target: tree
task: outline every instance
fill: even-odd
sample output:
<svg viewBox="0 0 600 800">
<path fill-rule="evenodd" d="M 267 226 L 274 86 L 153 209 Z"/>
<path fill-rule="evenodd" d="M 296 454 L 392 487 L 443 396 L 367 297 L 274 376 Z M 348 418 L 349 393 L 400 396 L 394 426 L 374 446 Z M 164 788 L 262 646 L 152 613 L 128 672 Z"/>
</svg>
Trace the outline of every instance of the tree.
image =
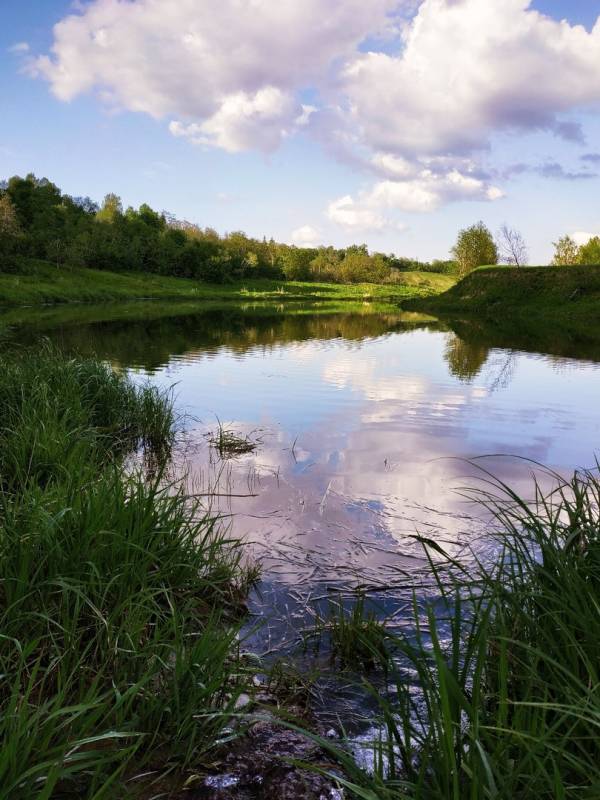
<svg viewBox="0 0 600 800">
<path fill-rule="evenodd" d="M 342 282 L 351 283 L 360 283 L 364 282 L 377 283 L 381 282 L 390 275 L 390 269 L 388 265 L 380 255 L 371 256 L 361 248 L 348 248 L 345 257 L 340 265 L 339 271 L 340 277 Z"/>
<path fill-rule="evenodd" d="M 113 193 L 110 193 L 105 196 L 101 209 L 97 212 L 96 217 L 99 221 L 112 223 L 115 219 L 123 214 L 123 208 L 121 198 Z"/>
<path fill-rule="evenodd" d="M 339 279 L 340 255 L 333 247 L 321 247 L 310 265 L 311 274 L 314 279 L 318 281 L 335 281 Z"/>
<path fill-rule="evenodd" d="M 498 248 L 500 255 L 500 260 L 509 265 L 518 267 L 525 266 L 528 262 L 528 248 L 521 234 L 517 229 L 510 228 L 506 223 L 502 225 L 498 234 Z"/>
<path fill-rule="evenodd" d="M 579 250 L 578 258 L 578 262 L 583 265 L 600 265 L 600 237 L 597 236 L 590 239 L 587 244 L 583 245 Z"/>
<path fill-rule="evenodd" d="M 558 240 L 558 242 L 554 242 L 555 252 L 552 262 L 552 266 L 569 266 L 577 264 L 579 259 L 579 248 L 575 242 L 570 236 L 566 235 Z"/>
<path fill-rule="evenodd" d="M 15 236 L 19 234 L 20 228 L 15 207 L 9 195 L 3 193 L 0 197 L 0 236 Z"/>
<path fill-rule="evenodd" d="M 16 210 L 12 201 L 8 194 L 0 194 L 0 264 L 12 257 L 16 250 L 21 232 Z"/>
<path fill-rule="evenodd" d="M 463 275 L 480 266 L 489 265 L 494 265 L 498 263 L 498 251 L 493 236 L 482 221 L 468 228 L 460 231 L 457 242 L 451 252 L 458 263 L 460 271 Z"/>
<path fill-rule="evenodd" d="M 292 246 L 286 250 L 282 257 L 282 268 L 286 279 L 293 281 L 306 281 L 311 279 L 311 263 L 317 254 L 317 250 Z"/>
</svg>

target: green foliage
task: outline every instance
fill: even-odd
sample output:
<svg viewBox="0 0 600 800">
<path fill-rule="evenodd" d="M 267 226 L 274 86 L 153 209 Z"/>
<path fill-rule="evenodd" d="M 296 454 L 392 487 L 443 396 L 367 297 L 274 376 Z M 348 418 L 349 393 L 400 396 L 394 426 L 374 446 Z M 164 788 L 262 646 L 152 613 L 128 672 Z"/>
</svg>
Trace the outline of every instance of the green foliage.
<svg viewBox="0 0 600 800">
<path fill-rule="evenodd" d="M 494 265 L 498 263 L 498 251 L 492 234 L 482 221 L 471 227 L 460 231 L 457 242 L 452 251 L 453 256 L 458 264 L 459 270 L 463 275 L 480 266 L 489 265 Z"/>
<path fill-rule="evenodd" d="M 243 566 L 241 552 L 224 530 L 176 487 L 162 485 L 161 469 L 173 439 L 173 418 L 169 400 L 151 388 L 138 388 L 100 362 L 66 358 L 45 347 L 41 352 L 6 355 L 0 361 L 0 625 L 0 783 L 3 795 L 18 800 L 64 796 L 90 797 L 127 796 L 122 779 L 129 770 L 166 769 L 196 761 L 214 745 L 245 682 L 244 671 L 237 658 L 237 616 L 253 573 Z M 149 472 L 125 466 L 124 459 L 142 447 Z"/>
<path fill-rule="evenodd" d="M 578 263 L 585 265 L 600 265 L 600 237 L 592 237 L 588 243 L 580 247 L 578 254 Z"/>
<path fill-rule="evenodd" d="M 435 272 L 451 272 L 443 262 L 430 265 L 382 254 L 369 254 L 366 244 L 339 250 L 332 248 L 302 248 L 251 237 L 238 230 L 220 237 L 213 229 L 201 227 L 155 211 L 146 204 L 124 210 L 121 199 L 114 193 L 107 194 L 100 208 L 88 198 L 74 198 L 64 194 L 50 181 L 29 175 L 10 179 L 0 193 L 0 270 L 13 270 L 16 256 L 48 260 L 58 268 L 75 266 L 114 271 L 137 271 L 144 274 L 182 277 L 211 283 L 222 284 L 243 280 L 267 279 L 297 281 L 329 281 L 342 283 L 381 282 L 389 278 L 393 270 L 420 269 Z"/>
<path fill-rule="evenodd" d="M 5 264 L 14 254 L 17 248 L 19 236 L 21 235 L 21 231 L 15 207 L 9 195 L 0 193 L 0 267 Z"/>
<path fill-rule="evenodd" d="M 371 608 L 364 593 L 360 593 L 351 601 L 346 602 L 342 596 L 336 599 L 329 599 L 327 616 L 323 618 L 317 616 L 315 630 L 305 637 L 305 647 L 312 638 L 316 650 L 321 646 L 322 639 L 326 637 L 331 653 L 332 660 L 337 661 L 341 667 L 352 670 L 361 669 L 373 669 L 387 658 L 388 651 L 387 647 L 388 635 L 385 624 L 380 618 L 379 609 Z"/>
<path fill-rule="evenodd" d="M 579 248 L 573 239 L 568 235 L 559 239 L 558 242 L 553 243 L 555 248 L 555 251 L 552 262 L 552 266 L 570 266 L 579 263 Z"/>
</svg>

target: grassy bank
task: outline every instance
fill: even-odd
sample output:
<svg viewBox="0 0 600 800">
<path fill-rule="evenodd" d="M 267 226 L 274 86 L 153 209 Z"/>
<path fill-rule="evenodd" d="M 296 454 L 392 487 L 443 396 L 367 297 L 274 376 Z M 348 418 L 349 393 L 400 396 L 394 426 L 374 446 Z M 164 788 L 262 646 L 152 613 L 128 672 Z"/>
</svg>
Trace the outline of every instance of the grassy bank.
<svg viewBox="0 0 600 800">
<path fill-rule="evenodd" d="M 484 268 L 474 271 L 447 291 L 434 297 L 410 299 L 402 303 L 406 309 L 425 311 L 443 316 L 475 316 L 509 326 L 523 322 L 531 324 L 547 320 L 559 325 L 566 330 L 576 331 L 598 322 L 600 315 L 600 266 L 510 268 L 506 267 Z"/>
<path fill-rule="evenodd" d="M 146 785 L 165 773 L 201 763 L 215 743 L 244 684 L 244 672 L 237 655 L 237 624 L 243 598 L 253 575 L 244 565 L 240 551 L 221 527 L 172 486 L 167 492 L 152 475 L 168 455 L 172 439 L 173 418 L 169 400 L 151 389 L 138 388 L 97 361 L 70 360 L 49 350 L 4 357 L 0 364 L 0 668 L 0 795 L 16 800 L 57 797 L 150 797 L 159 791 Z M 151 473 L 124 469 L 124 458 L 141 447 Z"/>
<path fill-rule="evenodd" d="M 264 280 L 246 281 L 234 284 L 209 284 L 187 279 L 160 276 L 144 273 L 120 273 L 80 268 L 58 267 L 47 262 L 21 259 L 15 271 L 0 273 L 0 306 L 34 305 L 83 302 L 92 303 L 147 299 L 162 300 L 221 301 L 261 301 L 330 302 L 370 300 L 397 302 L 404 298 L 424 296 L 446 290 L 454 282 L 451 276 L 417 272 L 400 273 L 394 284 L 346 284 L 306 283 Z"/>
<path fill-rule="evenodd" d="M 345 617 L 346 641 L 353 641 L 353 651 L 367 653 L 385 677 L 386 691 L 371 690 L 380 703 L 382 735 L 373 743 L 375 774 L 362 773 L 346 753 L 338 753 L 350 775 L 353 795 L 368 800 L 489 800 L 565 800 L 600 797 L 600 481 L 597 472 L 579 473 L 567 484 L 557 475 L 550 476 L 556 488 L 549 494 L 536 485 L 535 500 L 528 503 L 486 473 L 484 490 L 476 495 L 494 517 L 499 556 L 486 565 L 470 558 L 459 562 L 445 555 L 439 544 L 422 539 L 438 593 L 429 588 L 430 604 L 415 592 L 412 616 L 403 623 L 406 634 L 387 634 L 352 613 Z"/>
</svg>

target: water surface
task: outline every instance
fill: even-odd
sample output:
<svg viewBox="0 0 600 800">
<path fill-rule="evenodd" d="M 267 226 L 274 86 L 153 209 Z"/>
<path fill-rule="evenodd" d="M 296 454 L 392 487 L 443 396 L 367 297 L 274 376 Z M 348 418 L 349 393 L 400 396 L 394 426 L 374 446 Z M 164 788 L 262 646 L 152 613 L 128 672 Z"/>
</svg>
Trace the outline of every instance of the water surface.
<svg viewBox="0 0 600 800">
<path fill-rule="evenodd" d="M 554 330 L 551 342 L 538 341 L 527 349 L 502 337 L 496 346 L 493 331 L 469 333 L 469 326 L 448 324 L 391 310 L 377 313 L 367 305 L 342 314 L 320 308 L 226 307 L 191 313 L 191 309 L 136 306 L 38 314 L 12 319 L 14 339 L 31 343 L 45 334 L 67 349 L 96 354 L 163 388 L 173 387 L 179 411 L 186 413 L 187 444 L 177 463 L 185 463 L 193 489 L 230 522 L 234 534 L 245 537 L 252 553 L 263 560 L 263 581 L 251 607 L 270 621 L 252 636 L 252 646 L 266 654 L 296 647 L 314 612 L 335 590 L 360 587 L 370 590 L 385 613 L 400 625 L 411 573 L 423 564 L 423 554 L 414 534 L 427 535 L 455 554 L 470 546 L 486 548 L 486 519 L 456 490 L 473 482 L 474 468 L 465 461 L 475 459 L 526 494 L 531 490 L 531 466 L 519 459 L 532 459 L 564 474 L 592 465 L 600 440 L 600 354 L 589 342 L 578 351 L 577 343 L 561 341 Z M 220 424 L 250 437 L 257 445 L 256 451 L 234 459 L 221 459 L 206 439 Z"/>
</svg>

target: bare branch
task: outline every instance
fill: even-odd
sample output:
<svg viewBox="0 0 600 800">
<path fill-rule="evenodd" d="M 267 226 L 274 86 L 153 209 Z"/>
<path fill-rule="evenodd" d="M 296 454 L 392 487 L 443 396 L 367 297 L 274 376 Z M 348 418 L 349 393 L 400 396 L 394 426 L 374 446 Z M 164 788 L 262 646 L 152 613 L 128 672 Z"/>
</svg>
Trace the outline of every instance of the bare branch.
<svg viewBox="0 0 600 800">
<path fill-rule="evenodd" d="M 501 259 L 504 263 L 518 267 L 527 265 L 529 259 L 527 246 L 520 232 L 511 228 L 505 223 L 501 227 L 497 237 Z"/>
</svg>

